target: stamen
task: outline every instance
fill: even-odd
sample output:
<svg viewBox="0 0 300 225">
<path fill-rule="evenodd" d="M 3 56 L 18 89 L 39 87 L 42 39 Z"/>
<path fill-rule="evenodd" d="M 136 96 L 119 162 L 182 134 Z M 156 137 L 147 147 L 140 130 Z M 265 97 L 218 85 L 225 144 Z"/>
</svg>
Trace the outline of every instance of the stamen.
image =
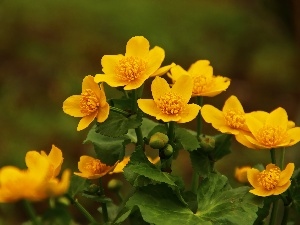
<svg viewBox="0 0 300 225">
<path fill-rule="evenodd" d="M 280 175 L 281 171 L 277 166 L 273 168 L 272 168 L 269 170 L 265 170 L 259 173 L 258 176 L 258 180 L 259 184 L 265 188 L 266 190 L 270 190 L 274 189 L 277 185 L 280 179 Z"/>
<path fill-rule="evenodd" d="M 174 93 L 170 92 L 165 95 L 158 98 L 157 103 L 158 106 L 163 113 L 169 115 L 177 115 L 181 112 L 182 112 L 184 108 L 183 99 L 178 95 Z"/>
<path fill-rule="evenodd" d="M 82 113 L 85 115 L 88 115 L 96 111 L 100 105 L 99 101 L 97 97 L 94 92 L 90 89 L 85 89 L 81 94 L 80 108 Z"/>
<path fill-rule="evenodd" d="M 103 169 L 102 169 L 104 165 L 100 162 L 101 161 L 97 159 L 93 159 L 91 160 L 87 163 L 86 163 L 84 167 L 85 167 L 85 169 L 89 171 L 93 174 L 97 174 L 102 172 Z"/>
<path fill-rule="evenodd" d="M 211 89 L 212 84 L 213 86 L 213 81 L 212 77 L 204 76 L 205 75 L 201 75 L 193 77 L 194 84 L 192 94 L 199 94 L 205 92 L 207 90 Z"/>
<path fill-rule="evenodd" d="M 277 145 L 277 144 L 282 142 L 287 136 L 287 135 L 286 131 L 279 127 L 275 127 L 268 125 L 266 125 L 258 131 L 257 135 L 257 139 L 258 141 L 266 146 L 272 147 L 273 146 Z"/>
<path fill-rule="evenodd" d="M 118 65 L 115 67 L 115 71 L 119 79 L 123 80 L 124 81 L 132 81 L 136 79 L 142 75 L 145 71 L 147 66 L 147 62 L 146 62 L 142 59 L 138 57 L 131 56 L 129 57 L 125 57 L 119 61 Z"/>
<path fill-rule="evenodd" d="M 233 128 L 237 129 L 243 127 L 245 123 L 245 118 L 244 113 L 238 110 L 229 110 L 225 112 L 224 111 L 224 115 L 227 125 Z"/>
</svg>

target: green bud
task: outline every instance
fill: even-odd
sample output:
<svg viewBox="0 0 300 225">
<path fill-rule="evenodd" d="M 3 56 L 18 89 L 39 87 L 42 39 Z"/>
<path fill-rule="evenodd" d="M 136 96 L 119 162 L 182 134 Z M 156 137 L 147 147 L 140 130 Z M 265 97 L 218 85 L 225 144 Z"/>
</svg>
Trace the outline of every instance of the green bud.
<svg viewBox="0 0 300 225">
<path fill-rule="evenodd" d="M 95 184 L 91 184 L 88 188 L 87 191 L 92 194 L 93 194 L 97 193 L 100 189 L 100 187 L 99 186 Z"/>
<path fill-rule="evenodd" d="M 202 135 L 199 136 L 200 145 L 203 150 L 207 152 L 212 151 L 215 147 L 215 138 L 212 136 L 202 134 Z"/>
<path fill-rule="evenodd" d="M 169 144 L 167 144 L 163 149 L 163 151 L 164 155 L 168 157 L 172 155 L 173 153 L 173 147 Z"/>
<path fill-rule="evenodd" d="M 159 132 L 158 132 L 154 134 L 150 137 L 149 145 L 154 149 L 160 149 L 162 148 L 168 143 L 169 139 L 167 135 L 163 133 Z"/>
<path fill-rule="evenodd" d="M 107 186 L 108 188 L 109 189 L 115 191 L 121 190 L 119 189 L 123 186 L 123 182 L 119 180 L 115 179 L 113 179 L 109 181 Z"/>
</svg>

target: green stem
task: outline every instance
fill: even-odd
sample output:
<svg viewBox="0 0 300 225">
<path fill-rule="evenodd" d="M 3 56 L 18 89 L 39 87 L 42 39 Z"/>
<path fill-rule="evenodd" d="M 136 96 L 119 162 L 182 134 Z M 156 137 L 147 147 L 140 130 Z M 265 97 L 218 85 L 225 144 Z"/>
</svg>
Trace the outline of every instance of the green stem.
<svg viewBox="0 0 300 225">
<path fill-rule="evenodd" d="M 281 225 L 287 225 L 289 212 L 290 208 L 290 206 L 284 206 L 284 212 L 282 220 Z"/>
<path fill-rule="evenodd" d="M 132 102 L 132 112 L 135 113 L 136 113 L 138 109 L 137 104 L 137 90 L 132 90 L 132 100 L 131 98 Z"/>
<path fill-rule="evenodd" d="M 193 171 L 192 178 L 192 184 L 191 191 L 196 194 L 197 194 L 197 192 L 199 184 L 199 174 L 195 171 Z"/>
<path fill-rule="evenodd" d="M 92 215 L 78 202 L 78 199 L 73 199 L 73 197 L 72 197 L 68 194 L 66 194 L 66 197 L 70 200 L 72 204 L 74 204 L 77 208 L 86 218 L 90 223 L 95 224 L 96 222 L 96 221 Z"/>
<path fill-rule="evenodd" d="M 168 128 L 168 132 L 167 134 L 169 138 L 169 142 L 172 143 L 174 142 L 175 136 L 175 123 L 174 121 L 170 121 L 169 124 Z"/>
<path fill-rule="evenodd" d="M 285 148 L 284 146 L 282 150 L 280 150 L 280 169 L 283 170 L 284 168 L 285 154 Z"/>
<path fill-rule="evenodd" d="M 275 225 L 276 222 L 276 218 L 278 209 L 279 203 L 278 199 L 274 201 L 273 204 L 271 215 L 269 223 L 269 225 Z"/>
<path fill-rule="evenodd" d="M 23 200 L 23 203 L 25 208 L 31 219 L 33 225 L 39 225 L 35 211 L 31 203 L 32 202 L 30 202 L 27 200 Z"/>
<path fill-rule="evenodd" d="M 109 221 L 108 218 L 108 213 L 107 206 L 106 202 L 102 202 L 101 204 L 103 219 L 104 223 L 107 223 Z M 104 197 L 104 190 L 101 178 L 99 178 L 99 184 L 101 193 Z"/>
<path fill-rule="evenodd" d="M 270 148 L 271 159 L 272 163 L 276 165 L 276 159 L 275 150 L 273 147 L 271 150 Z"/>
<path fill-rule="evenodd" d="M 140 125 L 139 127 L 135 128 L 135 132 L 137 137 L 137 145 L 142 146 L 144 149 L 144 144 L 142 131 Z"/>
<path fill-rule="evenodd" d="M 197 138 L 198 138 L 202 131 L 202 117 L 200 111 L 199 112 L 197 116 Z M 198 105 L 202 107 L 203 103 L 203 98 L 202 96 L 197 96 L 196 99 L 197 106 Z"/>
</svg>

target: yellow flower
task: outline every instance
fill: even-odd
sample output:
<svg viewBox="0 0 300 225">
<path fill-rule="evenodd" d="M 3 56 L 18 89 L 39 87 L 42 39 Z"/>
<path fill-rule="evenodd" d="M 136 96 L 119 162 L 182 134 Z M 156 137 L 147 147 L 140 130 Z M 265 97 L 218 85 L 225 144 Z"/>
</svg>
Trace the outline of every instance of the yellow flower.
<svg viewBox="0 0 300 225">
<path fill-rule="evenodd" d="M 132 38 L 127 42 L 125 55 L 120 54 L 118 55 L 103 55 L 101 62 L 103 69 L 104 74 L 97 74 L 95 77 L 95 82 L 105 82 L 112 87 L 125 86 L 123 90 L 130 90 L 139 88 L 144 82 L 147 79 L 151 76 L 161 75 L 167 72 L 174 64 L 159 68 L 165 57 L 165 53 L 163 49 L 157 46 L 150 50 L 148 49 L 150 48 L 149 41 L 145 38 L 141 36 L 137 36 Z"/>
<path fill-rule="evenodd" d="M 0 202 L 13 202 L 22 199 L 27 199 L 33 201 L 39 201 L 49 197 L 59 196 L 67 192 L 70 182 L 70 170 L 64 170 L 61 181 L 55 177 L 59 174 L 62 160 L 62 155 L 61 150 L 52 145 L 52 149 L 49 155 L 44 152 L 41 154 L 35 151 L 30 151 L 26 154 L 25 161 L 29 169 L 21 170 L 13 166 L 7 166 L 0 169 Z"/>
<path fill-rule="evenodd" d="M 152 83 L 151 88 L 153 99 L 139 99 L 138 104 L 139 108 L 145 113 L 156 117 L 157 120 L 161 120 L 165 122 L 175 121 L 178 123 L 185 123 L 190 121 L 194 119 L 197 115 L 201 107 L 195 104 L 188 104 L 191 97 L 193 84 L 192 79 L 188 76 L 181 76 L 171 88 L 165 79 L 158 77 L 155 78 Z"/>
<path fill-rule="evenodd" d="M 242 132 L 247 131 L 248 131 L 248 129 L 245 122 L 246 120 L 245 113 L 243 108 L 240 102 L 237 98 L 236 96 L 231 96 L 226 100 L 224 105 L 222 111 L 218 109 L 211 105 L 204 105 L 201 110 L 201 113 L 203 118 L 207 123 L 211 123 L 213 127 L 223 133 L 228 133 L 236 135 Z"/>
<path fill-rule="evenodd" d="M 284 192 L 288 189 L 291 184 L 291 183 L 290 179 L 293 173 L 294 169 L 294 163 L 289 163 L 283 171 L 280 170 L 280 168 L 273 164 L 269 164 L 266 166 L 266 170 L 260 171 L 254 168 L 250 170 L 248 170 L 247 175 L 249 183 L 255 188 L 251 190 L 249 191 L 255 195 L 262 196 L 264 196 L 262 197 L 273 195 L 278 195 Z"/>
<path fill-rule="evenodd" d="M 225 77 L 219 76 L 213 76 L 213 69 L 208 60 L 199 60 L 192 64 L 188 70 L 188 71 L 184 70 L 181 66 L 177 65 L 171 68 L 170 72 L 168 75 L 173 81 L 173 82 L 177 81 L 180 76 L 185 75 L 189 75 L 193 80 L 193 87 L 192 96 L 205 96 L 212 97 L 217 95 L 228 88 L 230 84 L 230 79 Z"/>
<path fill-rule="evenodd" d="M 244 166 L 239 168 L 238 166 L 235 170 L 235 176 L 236 180 L 240 182 L 241 183 L 246 183 L 248 182 L 247 175 L 247 171 L 251 169 L 251 167 L 249 166 Z"/>
<path fill-rule="evenodd" d="M 88 75 L 83 79 L 82 86 L 82 91 L 81 95 L 74 95 L 69 97 L 64 101 L 63 106 L 63 111 L 67 114 L 76 117 L 82 117 L 77 127 L 78 131 L 82 130 L 89 126 L 90 123 L 96 118 L 99 123 L 103 122 L 108 118 L 109 112 L 109 105 L 106 101 L 105 93 L 103 90 L 103 86 L 100 88 L 98 84 L 94 80 L 94 76 Z"/>
<path fill-rule="evenodd" d="M 290 146 L 295 144 L 300 141 L 300 127 L 294 127 L 294 123 L 292 121 L 288 121 L 288 116 L 286 112 L 283 108 L 280 107 L 267 114 L 263 112 L 259 112 L 251 113 L 246 116 L 246 123 L 251 133 L 252 134 L 245 133 L 238 141 L 242 144 L 248 147 L 256 149 L 268 149 L 282 147 Z"/>
<path fill-rule="evenodd" d="M 78 168 L 80 172 L 81 173 L 74 172 L 75 175 L 88 179 L 96 179 L 102 177 L 111 171 L 115 168 L 116 164 L 112 166 L 109 166 L 101 162 L 100 160 L 89 156 L 84 155 L 80 157 L 80 161 L 78 163 Z"/>
</svg>

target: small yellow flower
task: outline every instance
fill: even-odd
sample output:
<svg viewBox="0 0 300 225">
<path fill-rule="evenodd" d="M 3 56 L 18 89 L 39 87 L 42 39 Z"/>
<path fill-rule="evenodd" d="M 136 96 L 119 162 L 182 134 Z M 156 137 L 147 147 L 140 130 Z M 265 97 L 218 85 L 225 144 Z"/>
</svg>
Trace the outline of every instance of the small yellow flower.
<svg viewBox="0 0 300 225">
<path fill-rule="evenodd" d="M 80 161 L 78 163 L 78 168 L 80 172 L 81 173 L 74 172 L 75 175 L 88 179 L 96 179 L 102 177 L 111 171 L 115 168 L 116 164 L 112 166 L 109 166 L 101 162 L 100 160 L 89 156 L 84 155 L 80 157 Z"/>
<path fill-rule="evenodd" d="M 262 197 L 273 195 L 278 195 L 284 192 L 288 189 L 291 184 L 291 183 L 290 179 L 293 173 L 294 169 L 294 163 L 289 163 L 283 171 L 280 170 L 280 168 L 273 164 L 269 164 L 265 167 L 267 168 L 261 172 L 258 170 L 254 168 L 248 170 L 247 175 L 249 183 L 255 188 L 249 191 L 252 193 L 258 196 L 264 196 Z"/>
<path fill-rule="evenodd" d="M 157 46 L 150 50 L 148 49 L 150 48 L 149 41 L 145 38 L 141 36 L 137 36 L 132 38 L 127 42 L 125 55 L 120 54 L 118 55 L 103 55 L 101 62 L 103 69 L 104 74 L 97 74 L 95 77 L 95 82 L 105 82 L 112 87 L 125 86 L 123 90 L 130 90 L 139 88 L 144 82 L 147 79 L 151 76 L 161 75 L 167 72 L 174 64 L 173 64 L 160 68 L 165 56 L 165 53 L 163 49 Z"/>
<path fill-rule="evenodd" d="M 0 169 L 0 202 L 13 202 L 22 199 L 27 199 L 33 201 L 39 201 L 49 197 L 59 196 L 67 192 L 70 182 L 70 170 L 64 170 L 61 181 L 56 177 L 59 174 L 62 161 L 62 151 L 53 145 L 50 154 L 47 156 L 45 152 L 39 153 L 35 151 L 30 151 L 26 154 L 25 161 L 29 169 L 21 170 L 19 168 L 12 166 L 6 166 Z"/>
<path fill-rule="evenodd" d="M 191 97 L 193 84 L 192 79 L 188 76 L 181 76 L 171 88 L 165 79 L 158 77 L 155 78 L 152 83 L 151 88 L 153 99 L 139 99 L 138 104 L 139 108 L 145 113 L 156 117 L 157 120 L 161 120 L 167 122 L 174 121 L 178 123 L 185 123 L 190 121 L 194 119 L 197 115 L 201 107 L 195 104 L 188 104 Z"/>
<path fill-rule="evenodd" d="M 76 117 L 82 117 L 77 127 L 78 131 L 82 130 L 89 126 L 90 123 L 96 118 L 98 123 L 104 122 L 108 118 L 109 112 L 109 105 L 106 100 L 105 92 L 103 90 L 103 86 L 100 88 L 98 84 L 94 80 L 94 76 L 88 75 L 83 79 L 82 86 L 82 91 L 81 95 L 74 95 L 69 97 L 64 101 L 63 106 L 63 111 L 67 114 Z"/>
<path fill-rule="evenodd" d="M 256 149 L 269 149 L 274 148 L 291 146 L 295 144 L 300 141 L 300 127 L 294 127 L 294 123 L 292 121 L 288 121 L 288 116 L 286 112 L 283 108 L 279 107 L 268 114 L 261 112 L 251 113 L 246 116 L 246 123 L 251 133 L 251 134 L 247 133 L 243 134 L 244 137 L 237 140 L 242 144 L 248 147 Z"/>
<path fill-rule="evenodd" d="M 228 88 L 230 84 L 230 79 L 225 77 L 219 76 L 213 76 L 213 69 L 208 60 L 199 60 L 192 64 L 186 72 L 181 66 L 177 65 L 171 68 L 170 72 L 168 75 L 173 81 L 173 82 L 177 81 L 180 76 L 185 75 L 192 77 L 193 81 L 193 87 L 192 96 L 205 96 L 212 97 L 217 95 Z"/>
<path fill-rule="evenodd" d="M 203 118 L 207 123 L 211 123 L 213 127 L 223 133 L 228 133 L 236 135 L 242 132 L 247 131 L 248 131 L 248 129 L 245 122 L 246 120 L 245 113 L 243 108 L 240 102 L 237 98 L 236 96 L 231 96 L 226 100 L 224 105 L 222 111 L 218 109 L 211 105 L 204 105 L 201 110 L 201 113 Z"/>
<path fill-rule="evenodd" d="M 245 166 L 241 167 L 237 167 L 235 170 L 235 176 L 236 180 L 240 182 L 241 183 L 246 183 L 248 182 L 247 175 L 247 171 L 251 169 L 251 167 L 249 166 Z"/>
</svg>

